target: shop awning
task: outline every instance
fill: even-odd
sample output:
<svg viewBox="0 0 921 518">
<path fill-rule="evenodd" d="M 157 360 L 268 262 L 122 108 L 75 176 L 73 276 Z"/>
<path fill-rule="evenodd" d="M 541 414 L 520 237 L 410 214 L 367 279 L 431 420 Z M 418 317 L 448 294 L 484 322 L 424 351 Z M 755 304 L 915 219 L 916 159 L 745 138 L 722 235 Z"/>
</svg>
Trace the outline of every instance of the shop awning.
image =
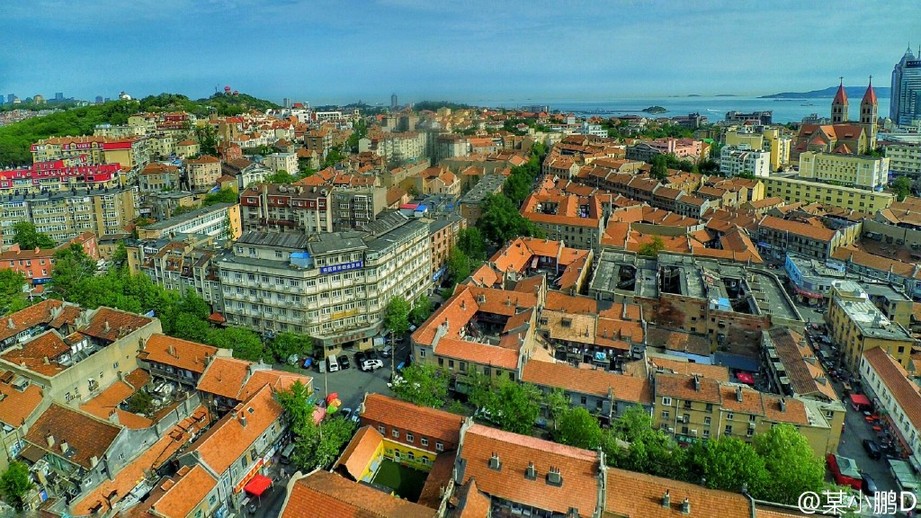
<svg viewBox="0 0 921 518">
<path fill-rule="evenodd" d="M 260 474 L 256 474 L 244 487 L 245 492 L 251 495 L 259 497 L 272 485 L 272 481 L 270 478 Z"/>
<path fill-rule="evenodd" d="M 861 394 L 851 394 L 850 398 L 853 405 L 858 408 L 864 406 L 868 407 L 871 406 L 871 402 L 865 395 Z"/>
<path fill-rule="evenodd" d="M 752 375 L 744 372 L 740 372 L 736 374 L 737 379 L 741 382 L 748 385 L 754 385 L 755 381 Z"/>
</svg>

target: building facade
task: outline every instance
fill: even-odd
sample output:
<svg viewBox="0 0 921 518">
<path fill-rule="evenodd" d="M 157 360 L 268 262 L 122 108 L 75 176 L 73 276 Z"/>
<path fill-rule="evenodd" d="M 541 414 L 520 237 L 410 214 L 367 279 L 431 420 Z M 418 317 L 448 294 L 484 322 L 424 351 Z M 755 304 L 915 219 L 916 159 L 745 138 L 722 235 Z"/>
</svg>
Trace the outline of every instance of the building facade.
<svg viewBox="0 0 921 518">
<path fill-rule="evenodd" d="M 802 202 L 806 204 L 815 203 L 868 213 L 874 213 L 891 205 L 894 200 L 892 193 L 870 191 L 856 188 L 822 183 L 798 178 L 778 176 L 763 179 L 766 197 L 779 197 L 788 203 Z"/>
<path fill-rule="evenodd" d="M 720 173 L 726 176 L 733 177 L 744 173 L 751 174 L 757 177 L 768 177 L 771 171 L 770 153 L 763 151 L 758 151 L 741 147 L 736 147 L 724 146 L 721 151 L 720 162 Z"/>
<path fill-rule="evenodd" d="M 850 186 L 873 190 L 877 190 L 887 185 L 889 180 L 889 159 L 885 157 L 856 156 L 852 155 L 806 151 L 799 155 L 799 176 L 804 179 L 817 180 L 823 182 L 833 182 L 840 185 Z"/>
<path fill-rule="evenodd" d="M 19 221 L 29 221 L 35 225 L 37 231 L 47 234 L 58 243 L 75 237 L 85 232 L 92 232 L 99 236 L 122 234 L 137 216 L 136 202 L 137 194 L 136 187 L 114 189 L 69 191 L 47 194 L 40 194 L 0 199 L 0 230 L 5 244 L 11 244 L 13 236 L 12 226 Z"/>
</svg>

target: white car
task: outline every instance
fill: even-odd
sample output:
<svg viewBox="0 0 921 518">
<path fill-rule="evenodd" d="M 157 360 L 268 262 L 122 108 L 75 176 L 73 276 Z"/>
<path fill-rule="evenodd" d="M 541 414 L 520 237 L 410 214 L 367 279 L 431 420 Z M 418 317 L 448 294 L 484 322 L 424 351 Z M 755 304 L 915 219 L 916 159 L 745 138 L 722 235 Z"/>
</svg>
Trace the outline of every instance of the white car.
<svg viewBox="0 0 921 518">
<path fill-rule="evenodd" d="M 360 367 L 362 371 L 366 372 L 373 371 L 380 368 L 384 366 L 382 361 L 378 359 L 369 359 L 363 361 Z"/>
</svg>

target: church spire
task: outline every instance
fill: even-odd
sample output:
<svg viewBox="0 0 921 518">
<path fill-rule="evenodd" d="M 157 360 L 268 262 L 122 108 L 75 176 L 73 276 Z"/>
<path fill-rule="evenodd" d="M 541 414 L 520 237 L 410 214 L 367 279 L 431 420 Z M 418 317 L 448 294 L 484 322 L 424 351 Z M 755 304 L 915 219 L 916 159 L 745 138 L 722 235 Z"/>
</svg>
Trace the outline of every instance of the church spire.
<svg viewBox="0 0 921 518">
<path fill-rule="evenodd" d="M 878 105 L 878 100 L 872 85 L 872 75 L 870 75 L 868 87 L 864 95 L 862 100 L 862 104 L 866 103 L 870 103 L 874 105 Z"/>
<path fill-rule="evenodd" d="M 843 77 L 841 77 L 839 87 L 832 103 L 831 118 L 833 124 L 847 122 L 848 118 L 848 100 L 846 91 L 843 85 Z"/>
</svg>

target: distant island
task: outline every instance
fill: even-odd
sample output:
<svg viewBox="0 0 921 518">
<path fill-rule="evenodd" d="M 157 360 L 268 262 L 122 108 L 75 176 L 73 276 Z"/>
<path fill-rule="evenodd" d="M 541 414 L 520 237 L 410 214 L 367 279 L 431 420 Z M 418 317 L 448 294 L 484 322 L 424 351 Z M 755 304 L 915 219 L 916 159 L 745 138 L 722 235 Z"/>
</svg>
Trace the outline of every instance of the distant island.
<svg viewBox="0 0 921 518">
<path fill-rule="evenodd" d="M 759 98 L 770 99 L 802 99 L 825 98 L 830 98 L 834 96 L 839 86 L 833 86 L 825 89 L 806 92 L 785 92 L 769 95 L 760 96 Z M 854 98 L 861 99 L 866 90 L 866 86 L 850 86 L 845 88 L 847 95 Z M 886 98 L 890 98 L 890 87 L 879 87 L 873 86 L 877 97 Z"/>
<path fill-rule="evenodd" d="M 651 106 L 644 109 L 642 111 L 647 113 L 654 114 L 659 114 L 664 113 L 667 111 L 664 107 L 656 105 L 657 106 Z"/>
</svg>

